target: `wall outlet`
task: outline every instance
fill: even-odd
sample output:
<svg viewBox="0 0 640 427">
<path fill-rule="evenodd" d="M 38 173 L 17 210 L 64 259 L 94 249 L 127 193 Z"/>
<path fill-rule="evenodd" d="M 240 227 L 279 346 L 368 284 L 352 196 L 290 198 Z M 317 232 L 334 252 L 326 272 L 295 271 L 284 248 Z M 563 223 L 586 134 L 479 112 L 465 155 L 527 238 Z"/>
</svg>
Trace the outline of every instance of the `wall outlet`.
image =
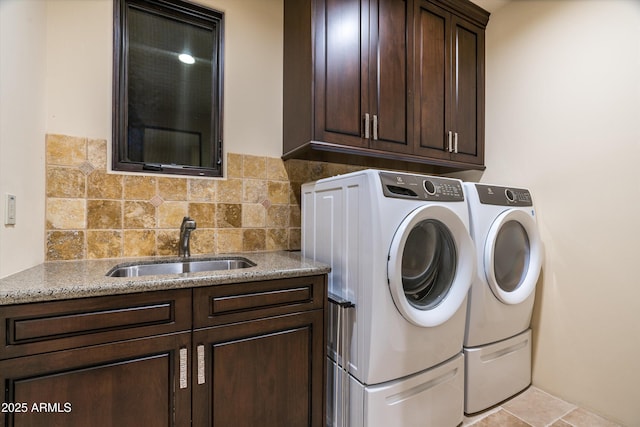
<svg viewBox="0 0 640 427">
<path fill-rule="evenodd" d="M 6 194 L 5 217 L 5 225 L 16 225 L 16 196 L 11 194 Z"/>
</svg>

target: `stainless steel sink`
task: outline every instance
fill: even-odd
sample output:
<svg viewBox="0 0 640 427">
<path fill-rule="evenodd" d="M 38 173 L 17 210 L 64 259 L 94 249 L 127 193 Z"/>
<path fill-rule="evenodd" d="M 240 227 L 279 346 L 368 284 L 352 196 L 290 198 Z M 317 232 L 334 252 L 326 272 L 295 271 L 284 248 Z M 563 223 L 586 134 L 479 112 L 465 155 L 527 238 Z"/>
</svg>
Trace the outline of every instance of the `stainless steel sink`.
<svg viewBox="0 0 640 427">
<path fill-rule="evenodd" d="M 246 258 L 238 257 L 229 257 L 225 258 L 217 258 L 177 260 L 167 260 L 143 262 L 132 264 L 127 263 L 117 265 L 106 273 L 107 276 L 116 277 L 133 277 L 151 275 L 176 274 L 198 272 L 240 269 L 256 266 L 256 264 Z"/>
</svg>

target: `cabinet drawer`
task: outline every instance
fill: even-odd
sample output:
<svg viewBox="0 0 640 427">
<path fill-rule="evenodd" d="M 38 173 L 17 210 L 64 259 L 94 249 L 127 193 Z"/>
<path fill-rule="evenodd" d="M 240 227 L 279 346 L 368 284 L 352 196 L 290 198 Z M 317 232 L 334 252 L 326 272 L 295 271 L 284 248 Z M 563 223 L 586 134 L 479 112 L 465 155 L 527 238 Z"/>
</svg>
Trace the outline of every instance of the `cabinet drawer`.
<svg viewBox="0 0 640 427">
<path fill-rule="evenodd" d="M 260 282 L 253 282 L 214 286 L 194 289 L 194 327 L 198 328 L 254 319 L 264 317 L 323 308 L 326 297 L 325 286 L 326 275 L 273 280 Z"/>
<path fill-rule="evenodd" d="M 0 359 L 110 342 L 191 329 L 191 289 L 143 293 L 28 304 L 0 306 L 0 319 L 4 326 L 0 331 Z"/>
</svg>

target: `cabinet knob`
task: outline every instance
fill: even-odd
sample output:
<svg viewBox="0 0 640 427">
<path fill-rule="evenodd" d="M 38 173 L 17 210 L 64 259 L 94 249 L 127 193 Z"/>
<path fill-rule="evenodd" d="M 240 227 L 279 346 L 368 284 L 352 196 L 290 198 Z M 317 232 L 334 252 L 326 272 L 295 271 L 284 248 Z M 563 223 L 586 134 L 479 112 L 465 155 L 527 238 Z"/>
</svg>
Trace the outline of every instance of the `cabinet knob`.
<svg viewBox="0 0 640 427">
<path fill-rule="evenodd" d="M 448 131 L 448 151 L 451 153 L 453 151 L 452 142 L 453 133 L 452 131 Z"/>
<path fill-rule="evenodd" d="M 454 153 L 458 153 L 458 134 L 456 131 L 454 134 Z"/>
</svg>

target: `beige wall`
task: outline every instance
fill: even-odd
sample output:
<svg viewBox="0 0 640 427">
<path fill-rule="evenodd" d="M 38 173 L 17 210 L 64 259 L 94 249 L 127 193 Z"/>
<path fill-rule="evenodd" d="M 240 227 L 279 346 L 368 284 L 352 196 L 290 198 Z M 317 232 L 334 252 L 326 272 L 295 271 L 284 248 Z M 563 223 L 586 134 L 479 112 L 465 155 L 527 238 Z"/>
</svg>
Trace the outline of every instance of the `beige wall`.
<svg viewBox="0 0 640 427">
<path fill-rule="evenodd" d="M 225 68 L 224 119 L 225 149 L 237 153 L 244 153 L 263 156 L 278 157 L 282 156 L 282 105 L 283 79 L 282 74 L 283 52 L 283 0 L 201 0 L 201 2 L 225 12 Z"/>
<path fill-rule="evenodd" d="M 0 278 L 42 262 L 44 256 L 44 166 L 45 90 L 45 3 L 37 1 L 0 0 L 0 218 Z M 5 201 L 7 192 L 17 196 L 17 222 L 15 226 L 4 226 Z"/>
<path fill-rule="evenodd" d="M 283 0 L 197 0 L 201 4 L 225 12 L 224 127 L 224 151 L 276 157 L 281 156 L 282 126 L 282 46 Z M 113 0 L 56 0 L 47 3 L 47 100 L 48 104 L 47 133 L 73 135 L 111 140 L 112 74 L 112 20 Z"/>
<path fill-rule="evenodd" d="M 580 404 L 628 426 L 640 426 L 638 358 L 640 354 L 640 283 L 635 267 L 640 265 L 640 172 L 640 17 L 640 2 L 633 0 L 537 1 L 511 1 L 491 16 L 487 34 L 486 170 L 481 181 L 525 186 L 532 189 L 546 251 L 543 279 L 540 284 L 534 318 L 535 337 L 533 383 L 541 388 L 575 403 Z"/>
<path fill-rule="evenodd" d="M 59 0 L 51 1 L 29 0 L 0 0 L 0 53 L 3 59 L 0 63 L 2 96 L 0 100 L 0 193 L 4 212 L 4 194 L 8 192 L 18 196 L 18 224 L 14 227 L 0 226 L 0 278 L 42 262 L 45 249 L 44 216 L 44 169 L 45 133 L 60 134 L 111 141 L 112 41 L 112 0 Z M 275 157 L 281 156 L 282 120 L 282 40 L 283 0 L 199 0 L 202 4 L 225 12 L 225 81 L 224 144 L 225 152 Z M 20 61 L 5 61 L 13 55 Z"/>
<path fill-rule="evenodd" d="M 46 84 L 47 119 L 46 124 L 46 133 L 53 133 L 111 139 L 112 85 L 112 5 L 113 1 L 107 0 L 57 0 L 46 2 L 47 10 L 46 33 L 47 37 L 46 52 L 47 77 Z"/>
</svg>

